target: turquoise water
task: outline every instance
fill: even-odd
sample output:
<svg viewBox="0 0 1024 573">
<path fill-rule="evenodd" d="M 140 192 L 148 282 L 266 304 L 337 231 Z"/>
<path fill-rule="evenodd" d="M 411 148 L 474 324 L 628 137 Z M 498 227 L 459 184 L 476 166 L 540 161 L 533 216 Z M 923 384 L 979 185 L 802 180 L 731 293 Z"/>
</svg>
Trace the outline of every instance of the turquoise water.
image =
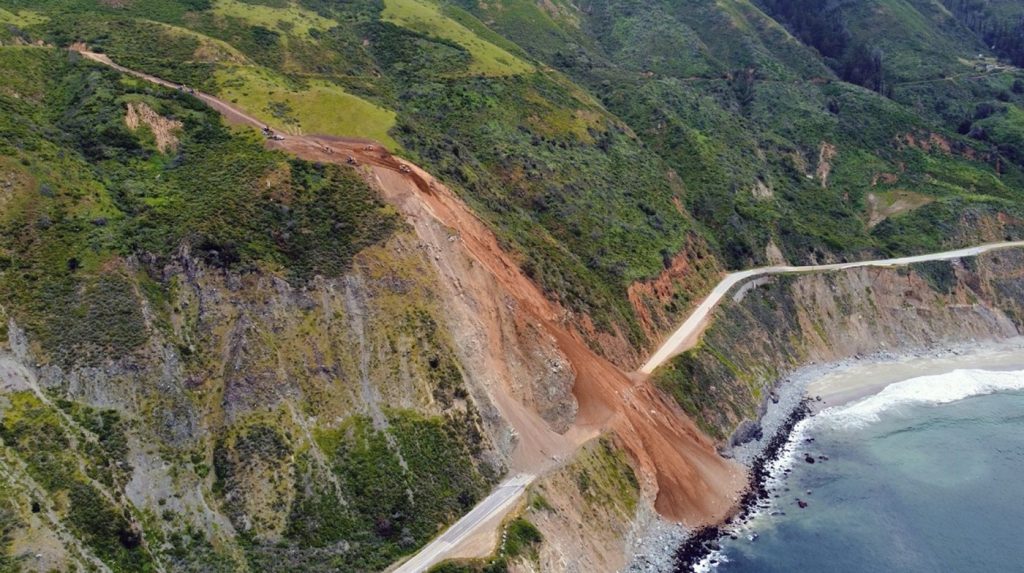
<svg viewBox="0 0 1024 573">
<path fill-rule="evenodd" d="M 725 538 L 715 571 L 731 573 L 754 572 L 999 572 L 1024 571 L 1024 391 L 1016 390 L 965 397 L 951 395 L 939 400 L 928 392 L 940 387 L 909 384 L 873 401 L 873 405 L 848 407 L 846 411 L 826 412 L 809 420 L 802 432 L 814 442 L 796 441 L 791 473 L 776 490 L 780 497 L 733 540 Z M 1024 373 L 986 373 L 972 370 L 970 383 L 986 383 L 999 376 L 1005 389 L 1023 385 Z M 961 385 L 962 372 L 932 378 L 949 385 Z M 808 464 L 803 460 L 806 454 L 828 456 L 829 460 Z M 795 498 L 805 500 L 809 506 L 799 509 Z"/>
</svg>

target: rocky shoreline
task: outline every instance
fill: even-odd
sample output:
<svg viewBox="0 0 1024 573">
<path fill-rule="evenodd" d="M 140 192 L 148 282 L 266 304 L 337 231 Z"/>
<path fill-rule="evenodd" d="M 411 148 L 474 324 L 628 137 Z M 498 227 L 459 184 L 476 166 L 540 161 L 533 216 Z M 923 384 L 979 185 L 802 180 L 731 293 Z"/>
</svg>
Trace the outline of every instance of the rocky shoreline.
<svg viewBox="0 0 1024 573">
<path fill-rule="evenodd" d="M 671 570 L 674 562 L 674 550 L 685 542 L 688 536 L 688 530 L 680 524 L 667 521 L 656 514 L 651 507 L 650 512 L 654 514 L 640 530 L 631 541 L 629 565 L 624 569 L 625 573 L 661 573 Z"/>
<path fill-rule="evenodd" d="M 807 397 L 808 386 L 824 377 L 856 367 L 903 361 L 923 360 L 948 361 L 993 350 L 1024 352 L 1024 338 L 1018 337 L 1000 341 L 975 341 L 938 348 L 910 348 L 899 351 L 884 351 L 869 355 L 861 355 L 823 364 L 808 364 L 780 378 L 767 393 L 758 412 L 758 419 L 740 424 L 721 453 L 748 467 L 749 485 L 739 501 L 737 513 L 723 524 L 704 527 L 685 534 L 683 529 L 665 524 L 651 531 L 651 542 L 640 542 L 649 550 L 635 553 L 627 571 L 631 573 L 654 573 L 663 572 L 688 573 L 700 567 L 715 564 L 714 552 L 719 549 L 719 541 L 725 535 L 735 535 L 734 529 L 748 522 L 756 511 L 764 508 L 764 502 L 772 496 L 767 483 L 774 477 L 771 472 L 773 464 L 788 450 L 794 429 L 798 423 L 821 410 L 825 403 L 816 396 Z"/>
<path fill-rule="evenodd" d="M 786 449 L 793 431 L 797 424 L 811 414 L 810 399 L 802 399 L 790 412 L 784 421 L 768 440 L 761 453 L 751 463 L 747 488 L 740 499 L 737 513 L 722 524 L 703 527 L 693 532 L 676 551 L 673 570 L 679 573 L 690 572 L 699 564 L 720 548 L 717 541 L 729 533 L 730 526 L 745 524 L 763 500 L 769 499 L 768 481 L 772 478 L 770 467 Z"/>
</svg>

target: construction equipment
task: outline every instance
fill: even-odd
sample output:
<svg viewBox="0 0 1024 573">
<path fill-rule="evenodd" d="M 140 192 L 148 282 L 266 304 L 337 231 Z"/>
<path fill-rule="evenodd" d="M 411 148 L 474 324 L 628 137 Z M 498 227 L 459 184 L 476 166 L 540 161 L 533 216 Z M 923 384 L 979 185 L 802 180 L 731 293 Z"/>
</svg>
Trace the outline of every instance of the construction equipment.
<svg viewBox="0 0 1024 573">
<path fill-rule="evenodd" d="M 411 170 L 408 165 L 402 163 L 399 167 L 399 171 L 402 173 L 406 174 L 411 173 Z"/>
<path fill-rule="evenodd" d="M 349 165 L 358 165 L 358 164 L 357 160 L 353 157 L 354 156 L 348 155 L 346 161 Z"/>
</svg>

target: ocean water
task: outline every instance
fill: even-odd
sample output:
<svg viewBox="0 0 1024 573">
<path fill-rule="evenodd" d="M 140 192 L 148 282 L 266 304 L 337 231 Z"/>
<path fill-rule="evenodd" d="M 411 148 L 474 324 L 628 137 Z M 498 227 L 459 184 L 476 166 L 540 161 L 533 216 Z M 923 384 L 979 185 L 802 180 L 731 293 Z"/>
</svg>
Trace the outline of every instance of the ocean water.
<svg viewBox="0 0 1024 573">
<path fill-rule="evenodd" d="M 800 424 L 794 434 L 792 452 L 777 462 L 791 470 L 773 485 L 777 497 L 747 525 L 735 532 L 737 539 L 724 538 L 711 570 L 724 573 L 871 572 L 1024 572 L 1024 372 L 959 371 L 914 379 L 889 386 L 879 394 L 849 405 L 826 410 Z M 804 461 L 808 453 L 817 460 L 813 465 Z M 808 504 L 800 509 L 797 498 Z"/>
</svg>

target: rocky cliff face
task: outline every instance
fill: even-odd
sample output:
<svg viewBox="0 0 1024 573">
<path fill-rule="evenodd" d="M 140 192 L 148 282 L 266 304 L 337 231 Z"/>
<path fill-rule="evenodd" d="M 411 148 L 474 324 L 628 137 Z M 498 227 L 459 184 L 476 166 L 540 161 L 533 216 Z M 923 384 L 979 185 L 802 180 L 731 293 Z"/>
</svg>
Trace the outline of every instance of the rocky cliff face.
<svg viewBox="0 0 1024 573">
<path fill-rule="evenodd" d="M 771 386 L 787 372 L 807 363 L 830 361 L 884 351 L 894 351 L 1016 336 L 1024 323 L 1024 251 L 1010 250 L 957 260 L 924 263 L 897 269 L 864 268 L 833 272 L 760 278 L 741 287 L 718 309 L 700 344 L 655 373 L 655 383 L 670 394 L 709 432 L 723 439 L 741 420 L 753 418 Z"/>
<path fill-rule="evenodd" d="M 336 279 L 316 279 L 301 289 L 269 274 L 223 272 L 182 252 L 154 278 L 171 287 L 166 301 L 139 297 L 138 326 L 145 341 L 129 354 L 82 361 L 48 359 L 38 343 L 11 319 L 2 353 L 3 471 L 9 480 L 0 495 L 10 518 L 7 528 L 16 560 L 26 551 L 45 553 L 48 566 L 73 568 L 101 559 L 118 571 L 158 562 L 177 570 L 226 570 L 375 570 L 419 544 L 474 504 L 505 470 L 514 441 L 481 387 L 471 386 L 439 302 L 437 277 L 418 242 L 401 232 L 386 243 L 360 252 L 348 273 Z M 145 271 L 130 260 L 123 265 L 128 275 Z M 100 530 L 94 521 L 117 517 Z M 45 549 L 33 541 L 48 538 Z"/>
<path fill-rule="evenodd" d="M 767 383 L 794 365 L 895 346 L 1016 333 L 1019 319 L 1016 257 L 920 266 L 909 271 L 869 271 L 774 279 L 742 289 L 720 312 L 703 345 L 655 376 L 674 402 L 647 381 L 624 374 L 722 273 L 714 248 L 690 224 L 677 197 L 672 222 L 642 199 L 629 201 L 653 230 L 658 256 L 636 257 L 626 238 L 602 247 L 587 265 L 607 268 L 622 291 L 588 286 L 532 264 L 431 174 L 377 149 L 350 162 L 331 150 L 334 140 L 295 136 L 266 150 L 263 139 L 227 129 L 213 111 L 182 95 L 60 59 L 55 51 L 24 58 L 7 55 L 9 69 L 38 71 L 8 98 L 18 130 L 0 162 L 0 239 L 0 475 L 0 569 L 230 571 L 381 571 L 465 513 L 507 469 L 548 472 L 528 513 L 548 539 L 522 568 L 617 570 L 636 519 L 657 512 L 692 525 L 727 514 L 743 476 L 686 417 L 684 409 L 719 437 L 754 411 Z M 983 226 L 988 236 L 1004 235 L 1017 221 Z M 588 250 L 596 234 L 568 230 Z M 174 145 L 161 145 L 160 125 L 174 133 Z M 66 82 L 52 82 L 50 70 L 60 68 Z M 143 101 L 152 125 L 140 126 Z M 611 311 L 586 301 L 611 301 Z"/>
<path fill-rule="evenodd" d="M 0 490 L 0 557 L 28 569 L 379 571 L 416 549 L 474 505 L 507 469 L 542 474 L 571 459 L 582 444 L 612 433 L 617 468 L 628 461 L 637 469 L 633 494 L 644 506 L 693 523 L 725 514 L 741 476 L 673 403 L 643 381 L 631 380 L 604 355 L 635 361 L 639 348 L 540 288 L 489 227 L 435 177 L 370 145 L 347 142 L 361 162 L 330 150 L 340 141 L 301 136 L 270 142 L 223 125 L 218 114 L 177 91 L 163 90 L 38 49 L 23 58 L 36 67 L 14 116 L 19 160 L 0 161 L 9 209 L 0 214 L 0 381 L 0 468 L 8 485 Z M 718 268 L 704 243 L 695 237 L 683 256 L 662 255 L 666 272 L 634 290 L 633 303 L 655 333 L 685 309 L 684 294 L 713 280 Z M 125 116 L 125 104 L 143 100 L 161 117 L 182 118 L 175 157 Z M 58 126 L 35 94 L 49 91 L 90 102 L 69 107 Z M 589 535 L 566 540 L 569 554 L 587 554 Z M 76 136 L 56 143 L 38 135 L 59 132 Z M 558 523 L 574 524 L 582 515 L 567 511 Z M 58 67 L 65 84 L 40 70 Z M 10 65 L 26 63 L 6 51 Z"/>
</svg>

